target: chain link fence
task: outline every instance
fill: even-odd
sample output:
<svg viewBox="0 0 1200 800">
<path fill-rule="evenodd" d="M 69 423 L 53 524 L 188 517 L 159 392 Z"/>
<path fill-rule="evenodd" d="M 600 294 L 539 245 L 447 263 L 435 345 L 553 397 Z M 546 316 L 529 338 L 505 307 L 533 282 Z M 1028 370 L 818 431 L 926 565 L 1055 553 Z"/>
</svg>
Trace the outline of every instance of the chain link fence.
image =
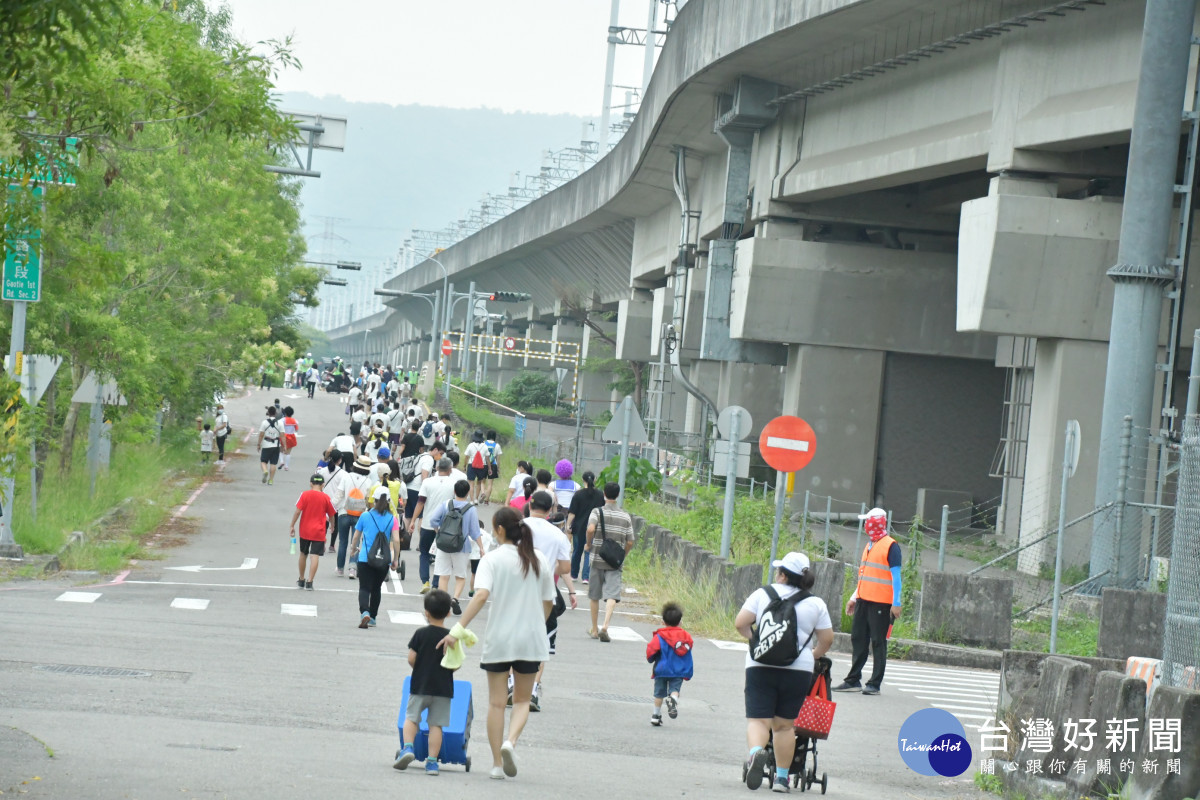
<svg viewBox="0 0 1200 800">
<path fill-rule="evenodd" d="M 1173 529 L 1174 539 L 1167 551 L 1169 560 L 1166 579 L 1167 607 L 1164 635 L 1164 680 L 1170 685 L 1200 688 L 1197 671 L 1200 666 L 1200 417 L 1192 415 L 1184 421 L 1178 472 L 1178 502 Z"/>
</svg>

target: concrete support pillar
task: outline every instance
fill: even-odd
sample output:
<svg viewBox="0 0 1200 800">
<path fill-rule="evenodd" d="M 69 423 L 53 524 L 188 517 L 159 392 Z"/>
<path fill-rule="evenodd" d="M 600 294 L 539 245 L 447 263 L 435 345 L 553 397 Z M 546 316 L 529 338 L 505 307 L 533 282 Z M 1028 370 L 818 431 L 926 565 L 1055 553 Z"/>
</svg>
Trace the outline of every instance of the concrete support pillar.
<svg viewBox="0 0 1200 800">
<path fill-rule="evenodd" d="M 566 404 L 573 405 L 578 399 L 580 387 L 576 383 L 575 364 L 570 361 L 562 360 L 553 360 L 543 363 L 541 368 L 548 370 L 552 378 L 557 380 L 556 368 L 566 368 L 566 373 L 560 384 L 560 399 Z M 584 325 L 573 319 L 559 318 L 553 326 L 551 336 L 552 340 L 558 343 L 579 345 L 581 351 L 584 338 Z M 566 350 L 576 350 L 572 346 Z M 582 379 L 582 370 L 578 376 Z"/>
<path fill-rule="evenodd" d="M 1068 487 L 1067 521 L 1091 510 L 1097 469 L 1101 410 L 1095 401 L 1105 385 L 1107 347 L 1103 342 L 1039 339 L 1037 345 L 1019 533 L 1022 542 L 1036 539 L 1057 526 L 1065 425 L 1068 419 L 1078 419 L 1081 429 L 1081 444 L 1078 468 Z M 1089 558 L 1092 528 L 1089 523 L 1068 528 L 1064 540 L 1064 560 L 1067 565 L 1085 564 Z M 1023 551 L 1018 560 L 1018 569 L 1036 575 L 1040 565 L 1053 563 L 1056 542 L 1052 537 Z"/>
<path fill-rule="evenodd" d="M 754 423 L 752 433 L 746 440 L 757 443 L 758 434 L 764 425 L 779 414 L 780 402 L 783 390 L 784 368 L 776 366 L 751 364 L 739 362 L 717 362 L 721 368 L 720 382 L 711 395 L 719 409 L 735 404 L 747 409 L 751 414 Z"/>
<path fill-rule="evenodd" d="M 885 353 L 881 351 L 806 345 L 789 345 L 788 363 L 783 378 L 783 400 L 780 413 L 802 417 L 814 428 L 818 443 L 818 458 L 797 476 L 792 505 L 801 506 L 805 489 L 873 505 L 876 461 L 884 370 Z"/>
<path fill-rule="evenodd" d="M 586 414 L 593 418 L 605 410 L 616 411 L 613 399 L 616 392 L 608 386 L 615 381 L 615 374 L 611 371 L 594 372 L 581 369 L 579 380 L 579 399 L 587 402 Z M 584 363 L 590 360 L 606 360 L 615 358 L 615 348 L 601 339 L 599 334 L 590 327 L 585 326 L 583 330 L 581 357 Z M 610 337 L 616 338 L 618 325 L 616 321 L 597 320 L 593 321 Z"/>
</svg>

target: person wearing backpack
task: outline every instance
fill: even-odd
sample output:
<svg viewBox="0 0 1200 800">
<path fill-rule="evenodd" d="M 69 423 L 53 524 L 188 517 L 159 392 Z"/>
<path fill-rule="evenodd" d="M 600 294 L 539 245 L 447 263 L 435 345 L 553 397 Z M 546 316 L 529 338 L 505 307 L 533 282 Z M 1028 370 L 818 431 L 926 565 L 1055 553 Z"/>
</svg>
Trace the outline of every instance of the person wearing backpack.
<svg viewBox="0 0 1200 800">
<path fill-rule="evenodd" d="M 371 486 L 375 482 L 371 472 L 372 463 L 364 455 L 353 461 L 342 475 L 331 495 L 331 499 L 338 513 L 338 535 L 337 574 L 341 576 L 346 565 L 347 543 L 353 530 L 361 515 L 368 511 Z M 354 552 L 352 548 L 347 577 L 354 580 L 357 576 L 357 562 L 353 556 Z"/>
<path fill-rule="evenodd" d="M 488 474 L 488 453 L 482 431 L 476 430 L 473 435 L 471 443 L 467 446 L 465 456 L 467 465 L 466 476 L 471 485 L 470 501 L 479 503 L 483 501 L 483 487 Z"/>
<path fill-rule="evenodd" d="M 488 430 L 486 435 L 485 446 L 488 452 L 486 457 L 488 473 L 482 499 L 482 505 L 489 505 L 494 482 L 499 478 L 499 457 L 504 453 L 497 441 L 497 434 L 495 430 Z"/>
<path fill-rule="evenodd" d="M 373 492 L 373 509 L 360 515 L 355 525 L 351 551 L 356 554 L 359 588 L 359 628 L 375 627 L 381 597 L 381 587 L 390 572 L 398 567 L 399 539 L 394 530 L 395 519 L 389 510 L 390 494 L 387 487 L 380 486 Z"/>
<path fill-rule="evenodd" d="M 745 780 L 750 789 L 758 789 L 765 772 L 767 753 L 764 749 L 772 732 L 776 767 L 771 791 L 789 792 L 788 771 L 794 756 L 795 741 L 793 723 L 810 688 L 816 659 L 823 657 L 834 641 L 832 626 L 825 601 L 809 593 L 816 579 L 804 553 L 790 552 L 771 564 L 776 572 L 774 583 L 756 590 L 748 597 L 735 618 L 735 627 L 750 643 L 745 662 L 745 707 L 749 753 L 744 765 Z"/>
<path fill-rule="evenodd" d="M 260 455 L 260 463 L 262 471 L 262 483 L 272 485 L 279 462 L 280 447 L 283 428 L 276 415 L 276 406 L 266 406 L 266 417 L 260 425 L 256 448 Z"/>
<path fill-rule="evenodd" d="M 435 511 L 453 498 L 456 480 L 451 477 L 452 463 L 451 459 L 441 455 L 442 451 L 440 443 L 434 446 L 431 456 L 441 456 L 436 463 L 437 473 L 424 479 L 418 492 L 418 497 L 410 525 L 410 532 L 414 535 L 419 534 L 417 549 L 419 556 L 419 575 L 422 582 L 421 594 L 427 593 L 431 589 L 430 578 L 432 557 L 431 550 L 434 546 L 436 533 L 427 517 L 432 517 Z"/>
<path fill-rule="evenodd" d="M 474 505 L 469 499 L 471 484 L 465 480 L 459 480 L 454 485 L 454 497 L 434 509 L 426 524 L 436 531 L 435 542 L 437 549 L 433 572 L 437 580 L 437 588 L 448 592 L 451 575 L 456 580 L 451 602 L 451 610 L 457 616 L 462 614 L 460 602 L 470 570 L 470 547 L 468 540 L 478 540 L 480 528 Z"/>
</svg>

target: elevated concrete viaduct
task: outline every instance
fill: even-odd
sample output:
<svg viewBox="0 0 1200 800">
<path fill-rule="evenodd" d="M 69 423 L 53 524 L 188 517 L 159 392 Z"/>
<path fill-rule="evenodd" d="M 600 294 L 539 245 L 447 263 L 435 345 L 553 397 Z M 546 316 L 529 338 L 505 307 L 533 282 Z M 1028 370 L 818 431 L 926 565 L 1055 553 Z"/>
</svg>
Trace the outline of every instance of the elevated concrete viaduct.
<svg viewBox="0 0 1200 800">
<path fill-rule="evenodd" d="M 1115 262 L 1145 3 L 1138 0 L 1055 2 L 1051 0 L 691 0 L 675 21 L 634 124 L 609 154 L 583 175 L 437 255 L 460 291 L 473 279 L 482 288 L 531 292 L 530 306 L 512 311 L 512 331 L 532 327 L 584 337 L 563 303 L 616 312 L 617 358 L 657 364 L 663 346 L 677 356 L 684 376 L 718 406 L 736 402 L 750 409 L 758 427 L 779 413 L 802 415 L 818 431 L 820 455 L 797 481 L 799 489 L 893 509 L 898 520 L 913 515 L 919 487 L 970 493 L 1008 540 L 1038 535 L 1057 519 L 1057 484 L 1065 420 L 1081 421 L 1082 460 L 1068 500 L 1070 517 L 1091 509 L 1112 297 L 1107 271 Z M 426 303 L 397 297 L 387 322 L 364 321 L 332 333 L 348 353 L 365 327 L 393 337 L 407 362 L 431 324 Z M 674 430 L 701 432 L 704 403 L 676 383 L 662 416 Z M 441 287 L 441 269 L 426 261 L 389 281 L 388 289 L 431 292 Z M 1067 558 L 1080 564 L 1089 558 L 1086 532 L 1068 541 Z M 1188 291 L 1182 329 L 1200 326 L 1196 292 Z M 1142 429 L 1158 429 L 1158 418 L 1134 421 Z"/>
</svg>

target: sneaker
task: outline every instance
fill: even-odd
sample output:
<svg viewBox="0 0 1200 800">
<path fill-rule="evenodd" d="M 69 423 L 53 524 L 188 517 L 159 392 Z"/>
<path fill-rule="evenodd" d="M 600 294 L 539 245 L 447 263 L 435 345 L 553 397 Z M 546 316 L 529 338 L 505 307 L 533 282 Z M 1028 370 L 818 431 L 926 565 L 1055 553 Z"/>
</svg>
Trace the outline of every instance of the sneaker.
<svg viewBox="0 0 1200 800">
<path fill-rule="evenodd" d="M 271 479 L 267 481 L 267 483 L 269 486 L 273 486 L 273 479 Z"/>
<path fill-rule="evenodd" d="M 312 581 L 307 581 L 306 580 L 304 589 L 312 591 L 314 588 Z"/>
<path fill-rule="evenodd" d="M 869 684 L 868 684 L 863 687 L 862 692 L 863 695 L 880 695 L 880 688 Z"/>
<path fill-rule="evenodd" d="M 305 589 L 305 581 L 303 578 L 299 578 L 297 582 L 297 587 L 301 589 Z"/>
<path fill-rule="evenodd" d="M 491 769 L 490 775 L 490 779 L 497 780 L 504 780 L 506 777 L 502 767 L 496 766 Z"/>
<path fill-rule="evenodd" d="M 531 694 L 530 705 L 530 712 L 540 712 L 540 692 L 534 692 Z"/>
<path fill-rule="evenodd" d="M 662 717 L 660 713 L 656 713 L 651 716 L 650 722 L 652 726 L 662 726 Z"/>
<path fill-rule="evenodd" d="M 368 627 L 374 627 L 377 625 L 376 618 L 374 617 L 370 617 L 368 623 Z"/>
<path fill-rule="evenodd" d="M 425 763 L 425 774 L 431 776 L 436 776 L 440 774 L 438 762 L 434 759 L 427 759 Z"/>
<path fill-rule="evenodd" d="M 472 599 L 475 593 L 475 592 L 472 588 L 472 590 L 469 590 L 468 597 Z"/>
<path fill-rule="evenodd" d="M 581 582 L 583 585 L 587 585 L 589 584 L 589 580 L 586 578 L 585 578 L 581 580 Z"/>
<path fill-rule="evenodd" d="M 678 715 L 677 702 L 673 696 L 668 696 L 665 700 L 665 704 L 667 708 L 668 716 L 672 719 L 676 719 Z"/>
<path fill-rule="evenodd" d="M 463 612 L 462 611 L 458 598 L 452 598 L 451 611 L 456 616 L 461 616 Z"/>
<path fill-rule="evenodd" d="M 399 754 L 392 767 L 397 770 L 404 770 L 416 759 L 415 754 L 411 745 L 405 745 Z"/>
<path fill-rule="evenodd" d="M 772 792 L 785 793 L 790 793 L 790 786 L 787 778 L 781 777 L 777 775 L 772 782 Z"/>
<path fill-rule="evenodd" d="M 833 688 L 832 691 L 839 692 L 852 692 L 861 691 L 862 688 L 860 684 L 856 682 L 844 681 L 844 682 Z"/>
<path fill-rule="evenodd" d="M 430 582 L 424 582 L 420 590 L 420 594 L 424 595 L 428 593 L 431 589 Z"/>
<path fill-rule="evenodd" d="M 352 565 L 348 568 L 347 577 L 352 580 L 356 579 L 356 566 Z"/>
<path fill-rule="evenodd" d="M 343 577 L 345 573 L 343 569 L 337 569 L 335 574 L 339 577 Z"/>
<path fill-rule="evenodd" d="M 361 629 L 366 629 L 369 625 L 370 620 L 370 616 L 368 612 L 362 612 L 360 622 L 358 626 Z"/>
<path fill-rule="evenodd" d="M 753 790 L 757 790 L 760 786 L 765 775 L 765 771 L 769 756 L 765 748 L 760 748 L 748 759 L 744 766 L 744 779 L 749 789 Z"/>
<path fill-rule="evenodd" d="M 501 747 L 501 751 L 502 767 L 504 775 L 508 777 L 515 777 L 517 774 L 517 765 L 514 746 L 510 741 L 504 741 Z"/>
<path fill-rule="evenodd" d="M 262 475 L 262 483 L 266 485 L 268 477 L 265 471 Z"/>
</svg>

